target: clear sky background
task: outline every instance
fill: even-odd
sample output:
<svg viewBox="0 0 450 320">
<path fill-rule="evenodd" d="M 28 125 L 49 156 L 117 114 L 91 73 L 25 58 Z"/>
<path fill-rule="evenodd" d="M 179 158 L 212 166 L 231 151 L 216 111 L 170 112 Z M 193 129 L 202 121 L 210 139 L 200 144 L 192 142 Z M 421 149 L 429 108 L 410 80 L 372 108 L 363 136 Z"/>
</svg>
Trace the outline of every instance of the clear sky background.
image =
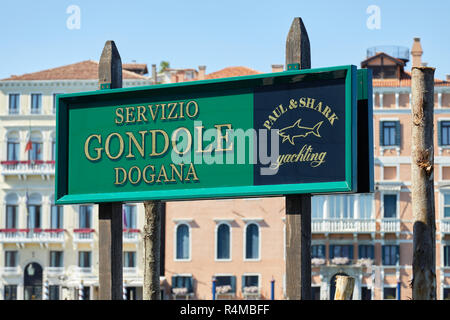
<svg viewBox="0 0 450 320">
<path fill-rule="evenodd" d="M 0 5 L 0 79 L 69 64 L 90 59 L 98 62 L 105 40 L 114 40 L 119 50 L 123 63 L 135 62 L 159 65 L 162 60 L 169 61 L 172 68 L 196 68 L 200 65 L 207 65 L 207 74 L 229 66 L 246 66 L 262 72 L 271 72 L 271 64 L 285 64 L 285 43 L 287 34 L 294 17 L 302 17 L 310 37 L 313 68 L 351 64 L 359 65 L 366 57 L 366 48 L 379 45 L 397 45 L 411 48 L 414 37 L 420 37 L 424 54 L 421 60 L 436 68 L 436 77 L 442 79 L 450 72 L 450 0 L 440 0 L 257 0 L 165 0 L 129 1 L 101 0 L 48 0 L 30 1 L 19 0 L 9 1 L 1 0 Z M 73 15 L 66 12 L 70 5 L 76 5 L 80 10 L 80 29 L 69 29 L 66 22 Z M 380 29 L 370 29 L 366 24 L 372 15 L 366 9 L 375 4 L 380 10 Z"/>
</svg>

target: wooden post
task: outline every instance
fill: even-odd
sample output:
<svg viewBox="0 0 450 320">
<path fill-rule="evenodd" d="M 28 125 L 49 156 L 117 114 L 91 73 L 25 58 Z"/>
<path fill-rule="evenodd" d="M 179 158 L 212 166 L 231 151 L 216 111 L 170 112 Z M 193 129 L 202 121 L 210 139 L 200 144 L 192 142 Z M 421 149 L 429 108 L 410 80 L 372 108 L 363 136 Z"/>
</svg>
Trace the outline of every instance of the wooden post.
<svg viewBox="0 0 450 320">
<path fill-rule="evenodd" d="M 412 296 L 413 300 L 436 300 L 436 282 L 435 265 L 436 261 L 435 234 L 435 210 L 434 187 L 434 151 L 433 132 L 434 110 L 434 68 L 424 67 L 413 67 L 411 88 L 412 94 L 412 161 L 411 165 L 412 179 L 411 191 L 413 217 L 414 221 L 413 230 L 413 263 Z"/>
<path fill-rule="evenodd" d="M 144 246 L 144 272 L 143 295 L 143 300 L 160 300 L 160 265 L 161 233 L 161 218 L 162 214 L 165 209 L 165 203 L 161 201 L 144 201 L 145 213 L 145 223 L 143 236 Z"/>
<path fill-rule="evenodd" d="M 307 300 L 311 299 L 311 195 L 305 194 L 303 195 L 292 195 L 286 196 L 286 266 L 286 294 L 288 300 Z M 307 69 L 311 68 L 310 48 L 309 39 L 305 28 L 301 18 L 295 18 L 288 33 L 286 44 L 286 69 Z"/>
<path fill-rule="evenodd" d="M 101 203 L 99 206 L 99 300 L 123 300 L 123 279 L 122 256 L 123 226 L 122 207 L 122 203 Z M 99 89 L 105 89 L 122 88 L 122 65 L 119 53 L 113 41 L 107 41 L 104 47 L 99 64 Z"/>
<path fill-rule="evenodd" d="M 355 280 L 353 277 L 338 275 L 340 276 L 336 276 L 336 288 L 334 300 L 352 300 L 353 293 Z"/>
</svg>

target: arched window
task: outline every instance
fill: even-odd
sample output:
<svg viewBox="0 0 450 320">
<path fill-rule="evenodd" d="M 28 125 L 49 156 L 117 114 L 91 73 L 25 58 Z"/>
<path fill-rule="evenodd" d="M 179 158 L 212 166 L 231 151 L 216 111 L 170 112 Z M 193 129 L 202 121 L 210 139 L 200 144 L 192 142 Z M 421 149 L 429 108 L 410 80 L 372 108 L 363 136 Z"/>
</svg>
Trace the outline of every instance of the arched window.
<svg viewBox="0 0 450 320">
<path fill-rule="evenodd" d="M 27 192 L 26 197 L 26 202 L 28 214 L 27 217 L 27 228 L 32 229 L 37 228 L 41 228 L 41 205 L 42 199 L 40 194 L 36 193 L 34 193 L 30 195 L 29 196 Z"/>
<path fill-rule="evenodd" d="M 176 259 L 184 260 L 190 258 L 190 233 L 189 226 L 186 224 L 181 224 L 177 226 L 176 231 Z"/>
<path fill-rule="evenodd" d="M 7 136 L 7 160 L 10 161 L 18 161 L 20 156 L 20 143 L 19 134 L 16 132 L 9 132 Z"/>
<path fill-rule="evenodd" d="M 245 258 L 248 259 L 259 259 L 259 241 L 260 243 L 259 234 L 259 226 L 255 223 L 251 223 L 246 226 L 245 242 Z"/>
<path fill-rule="evenodd" d="M 230 249 L 230 227 L 229 225 L 225 223 L 221 223 L 217 228 L 216 254 L 216 258 L 219 259 L 229 259 L 231 258 Z"/>
<path fill-rule="evenodd" d="M 13 193 L 11 193 L 6 196 L 6 213 L 5 228 L 8 229 L 16 229 L 17 227 L 18 215 L 18 198 L 17 194 Z"/>
</svg>

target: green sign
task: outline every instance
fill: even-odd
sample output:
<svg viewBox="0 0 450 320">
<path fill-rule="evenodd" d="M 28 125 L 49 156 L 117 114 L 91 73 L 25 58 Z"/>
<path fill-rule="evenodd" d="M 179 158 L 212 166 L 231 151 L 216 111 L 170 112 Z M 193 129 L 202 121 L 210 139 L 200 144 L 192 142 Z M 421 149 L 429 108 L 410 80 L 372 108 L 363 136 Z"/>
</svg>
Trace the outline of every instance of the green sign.
<svg viewBox="0 0 450 320">
<path fill-rule="evenodd" d="M 356 66 L 337 67 L 284 72 L 232 78 L 68 94 L 58 96 L 57 117 L 56 203 L 61 204 L 124 201 L 191 199 L 280 195 L 302 193 L 358 192 L 357 183 L 358 172 L 357 109 L 358 78 Z"/>
</svg>

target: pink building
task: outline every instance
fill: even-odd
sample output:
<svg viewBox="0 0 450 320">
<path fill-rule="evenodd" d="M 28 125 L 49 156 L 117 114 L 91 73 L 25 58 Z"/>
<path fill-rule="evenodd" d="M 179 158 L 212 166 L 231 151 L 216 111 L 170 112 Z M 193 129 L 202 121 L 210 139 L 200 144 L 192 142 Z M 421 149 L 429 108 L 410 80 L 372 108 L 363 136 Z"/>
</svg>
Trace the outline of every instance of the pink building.
<svg viewBox="0 0 450 320">
<path fill-rule="evenodd" d="M 345 274 L 355 277 L 354 299 L 409 299 L 412 295 L 409 285 L 412 275 L 412 250 L 413 220 L 411 206 L 410 142 L 411 104 L 411 73 L 405 70 L 411 56 L 408 48 L 369 48 L 367 59 L 361 63 L 361 67 L 373 70 L 375 194 L 316 196 L 312 197 L 312 291 L 314 299 L 332 299 L 334 295 L 334 279 L 337 274 Z M 167 204 L 165 231 L 165 276 L 167 280 L 166 293 L 177 299 L 212 299 L 213 278 L 215 282 L 217 298 L 238 299 L 270 299 L 273 294 L 276 300 L 285 298 L 285 201 L 283 197 L 268 198 L 185 202 L 171 202 Z M 450 78 L 435 81 L 435 186 L 437 239 L 436 250 L 437 298 L 450 299 L 450 203 Z M 225 68 L 215 73 L 215 77 L 246 75 L 247 67 Z M 412 47 L 413 65 L 422 65 L 420 39 L 416 38 Z M 273 71 L 281 71 L 279 65 L 273 65 Z"/>
</svg>

